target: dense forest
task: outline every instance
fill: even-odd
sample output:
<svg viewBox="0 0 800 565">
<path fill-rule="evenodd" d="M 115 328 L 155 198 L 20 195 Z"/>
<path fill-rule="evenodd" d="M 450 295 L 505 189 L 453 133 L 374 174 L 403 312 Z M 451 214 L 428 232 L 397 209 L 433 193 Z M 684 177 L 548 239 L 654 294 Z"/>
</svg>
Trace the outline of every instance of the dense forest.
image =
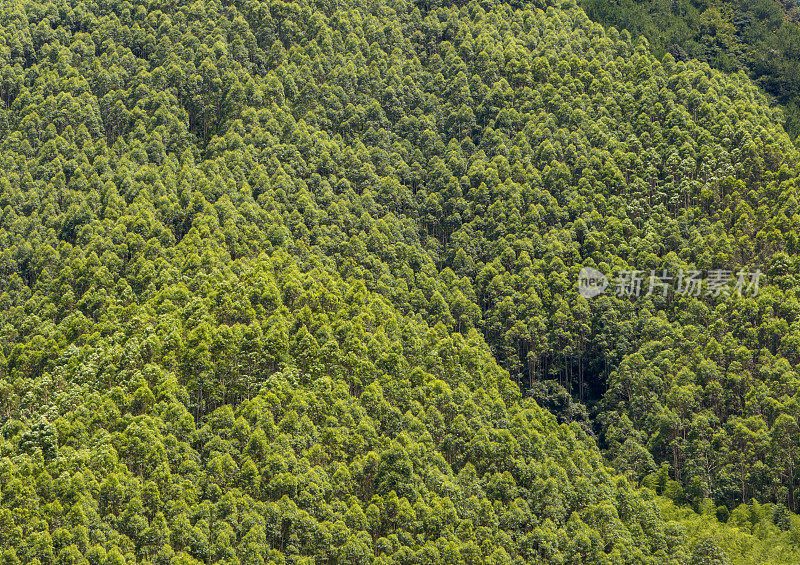
<svg viewBox="0 0 800 565">
<path fill-rule="evenodd" d="M 795 139 L 800 135 L 800 4 L 792 0 L 673 0 L 669 2 L 658 0 L 581 0 L 581 4 L 593 20 L 606 25 L 628 30 L 634 37 L 645 36 L 658 57 L 669 51 L 678 60 L 696 59 L 707 62 L 714 67 L 729 72 L 744 70 L 785 109 L 785 126 Z"/>
<path fill-rule="evenodd" d="M 783 114 L 745 73 L 725 74 L 702 61 L 655 55 L 647 41 L 593 22 L 574 1 L 254 0 L 175 2 L 1 0 L 0 16 L 0 564 L 248 564 L 797 563 L 800 557 L 800 298 L 795 273 L 800 263 L 800 155 L 783 127 Z M 577 291 L 578 273 L 587 266 L 606 272 L 763 271 L 760 292 L 606 293 L 588 300 Z"/>
</svg>

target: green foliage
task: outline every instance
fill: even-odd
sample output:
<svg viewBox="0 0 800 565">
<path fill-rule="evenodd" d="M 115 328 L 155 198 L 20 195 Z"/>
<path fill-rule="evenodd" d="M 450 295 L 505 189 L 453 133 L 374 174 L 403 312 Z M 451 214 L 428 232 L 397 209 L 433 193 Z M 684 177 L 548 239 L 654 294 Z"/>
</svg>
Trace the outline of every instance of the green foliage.
<svg viewBox="0 0 800 565">
<path fill-rule="evenodd" d="M 795 2 L 766 0 L 740 1 L 677 0 L 669 2 L 630 0 L 583 0 L 581 4 L 592 19 L 605 25 L 627 30 L 635 37 L 644 35 L 659 58 L 668 52 L 678 60 L 697 59 L 726 72 L 745 71 L 760 86 L 783 105 L 786 129 L 796 138 L 800 132 L 800 59 L 800 8 Z"/>
<path fill-rule="evenodd" d="M 696 513 L 685 507 L 678 507 L 666 499 L 660 497 L 655 499 L 662 516 L 671 523 L 680 525 L 681 534 L 691 549 L 687 563 L 742 564 L 765 564 L 793 563 L 800 559 L 800 550 L 789 532 L 784 532 L 765 519 L 764 510 L 754 505 L 741 505 L 741 513 L 748 517 L 739 523 L 722 523 L 715 518 L 712 512 Z"/>
<path fill-rule="evenodd" d="M 797 444 L 797 353 L 798 155 L 764 96 L 742 76 L 725 76 L 705 64 L 654 58 L 645 45 L 594 23 L 572 2 L 237 2 L 153 3 L 20 0 L 0 4 L 0 538 L 6 563 L 673 563 L 749 555 L 716 537 L 698 547 L 635 481 L 676 502 L 731 509 L 726 531 L 798 541 Z M 583 264 L 609 270 L 761 267 L 770 278 L 760 297 L 649 297 L 636 302 L 610 294 L 588 303 L 574 291 Z"/>
</svg>

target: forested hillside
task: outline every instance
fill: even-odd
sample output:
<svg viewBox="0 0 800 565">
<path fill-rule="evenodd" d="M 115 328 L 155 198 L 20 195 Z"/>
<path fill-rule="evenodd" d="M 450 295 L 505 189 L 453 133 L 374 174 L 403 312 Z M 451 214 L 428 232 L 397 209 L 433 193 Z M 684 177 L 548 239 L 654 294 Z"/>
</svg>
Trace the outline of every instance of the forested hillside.
<svg viewBox="0 0 800 565">
<path fill-rule="evenodd" d="M 744 75 L 725 75 L 703 63 L 654 57 L 646 44 L 592 22 L 571 0 L 549 4 L 532 2 L 170 2 L 1 0 L 0 25 L 0 563 L 728 563 L 797 562 L 800 551 L 800 440 L 797 366 L 800 320 L 794 273 L 800 260 L 797 151 L 781 126 L 781 114 Z M 766 274 L 759 294 L 581 297 L 575 283 L 583 265 L 601 270 L 760 269 Z"/>
<path fill-rule="evenodd" d="M 676 0 L 669 2 L 649 0 L 581 0 L 581 5 L 592 19 L 608 27 L 628 30 L 634 37 L 645 36 L 658 58 L 668 51 L 679 60 L 696 59 L 707 62 L 714 67 L 729 72 L 743 70 L 782 105 L 785 116 L 785 126 L 795 139 L 800 135 L 800 5 L 793 0 Z"/>
</svg>

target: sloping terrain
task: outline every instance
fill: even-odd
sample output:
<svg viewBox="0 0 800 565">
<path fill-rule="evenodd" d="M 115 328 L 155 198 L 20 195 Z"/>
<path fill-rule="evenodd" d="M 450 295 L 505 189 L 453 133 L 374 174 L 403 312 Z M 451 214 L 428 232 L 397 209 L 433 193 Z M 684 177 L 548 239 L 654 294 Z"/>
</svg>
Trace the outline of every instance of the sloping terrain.
<svg viewBox="0 0 800 565">
<path fill-rule="evenodd" d="M 797 427 L 795 267 L 797 248 L 796 151 L 762 94 L 742 76 L 725 76 L 703 64 L 655 60 L 645 46 L 591 22 L 573 3 L 283 3 L 2 2 L 0 13 L 0 274 L 0 546 L 7 563 L 308 563 L 679 563 L 723 553 L 712 540 L 698 540 L 675 520 L 664 520 L 650 490 L 636 490 L 637 480 L 679 502 L 734 507 L 753 498 L 774 505 L 778 531 L 791 529 L 786 507 L 796 509 L 797 454 L 783 437 Z M 574 284 L 584 264 L 602 269 L 761 268 L 768 276 L 759 296 L 580 297 Z"/>
<path fill-rule="evenodd" d="M 744 71 L 782 106 L 785 115 L 784 126 L 795 140 L 800 131 L 800 6 L 790 0 L 678 0 L 667 2 L 644 0 L 625 0 L 610 2 L 606 0 L 584 0 L 580 3 L 591 19 L 605 26 L 628 30 L 634 37 L 645 36 L 658 58 L 668 52 L 678 60 L 695 59 L 709 63 L 712 67 L 728 72 Z"/>
</svg>

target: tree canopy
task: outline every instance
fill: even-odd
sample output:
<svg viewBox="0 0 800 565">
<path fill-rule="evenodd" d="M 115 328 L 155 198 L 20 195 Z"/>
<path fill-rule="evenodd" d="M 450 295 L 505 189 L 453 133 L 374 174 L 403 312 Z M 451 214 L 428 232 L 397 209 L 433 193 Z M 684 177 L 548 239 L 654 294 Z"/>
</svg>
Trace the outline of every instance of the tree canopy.
<svg viewBox="0 0 800 565">
<path fill-rule="evenodd" d="M 230 563 L 659 563 L 796 562 L 800 551 L 797 349 L 800 323 L 795 272 L 800 260 L 797 151 L 781 124 L 782 114 L 744 74 L 726 75 L 699 61 L 654 57 L 647 42 L 595 23 L 573 2 L 248 0 L 188 2 L 3 0 L 0 7 L 0 543 L 0 563 Z M 579 296 L 575 282 L 584 265 L 603 271 L 759 268 L 767 276 L 759 295 Z"/>
</svg>

